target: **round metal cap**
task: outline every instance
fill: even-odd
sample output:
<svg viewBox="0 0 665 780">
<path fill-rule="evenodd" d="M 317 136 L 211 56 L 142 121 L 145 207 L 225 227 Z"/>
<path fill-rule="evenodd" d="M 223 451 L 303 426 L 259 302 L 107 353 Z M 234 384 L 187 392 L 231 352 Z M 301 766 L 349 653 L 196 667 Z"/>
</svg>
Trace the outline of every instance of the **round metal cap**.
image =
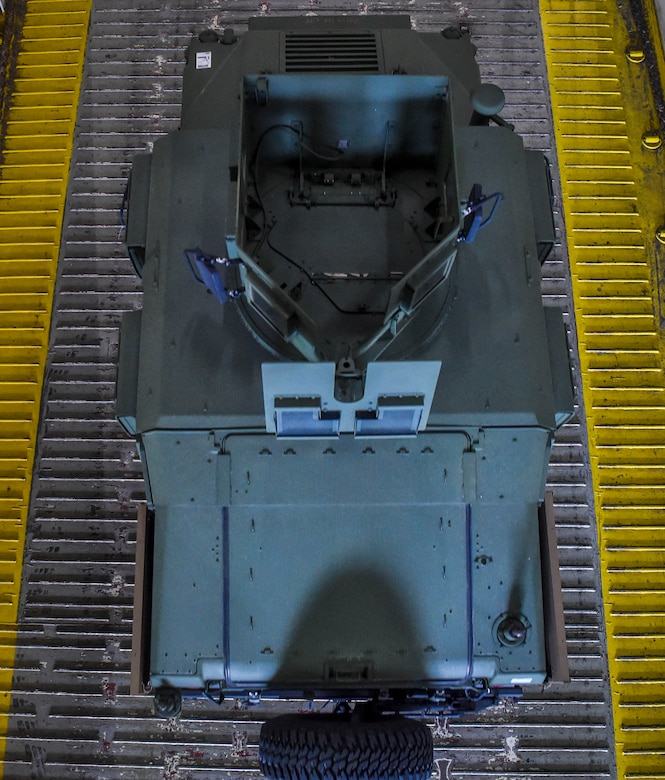
<svg viewBox="0 0 665 780">
<path fill-rule="evenodd" d="M 495 624 L 495 635 L 500 645 L 511 647 L 516 647 L 522 645 L 527 641 L 530 625 L 528 621 L 523 615 L 511 614 L 504 614 L 498 618 Z"/>
<path fill-rule="evenodd" d="M 483 116 L 492 116 L 498 114 L 503 108 L 505 104 L 505 95 L 502 89 L 496 85 L 489 83 L 482 84 L 471 93 L 471 101 L 474 111 Z"/>
</svg>

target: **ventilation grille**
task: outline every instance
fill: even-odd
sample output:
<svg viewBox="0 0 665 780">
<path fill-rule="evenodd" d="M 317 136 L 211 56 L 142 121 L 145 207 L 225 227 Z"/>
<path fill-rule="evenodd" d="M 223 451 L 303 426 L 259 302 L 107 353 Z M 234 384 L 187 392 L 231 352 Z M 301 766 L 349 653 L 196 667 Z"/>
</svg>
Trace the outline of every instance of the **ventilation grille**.
<svg viewBox="0 0 665 780">
<path fill-rule="evenodd" d="M 379 72 L 379 63 L 376 36 L 370 32 L 346 32 L 326 33 L 287 33 L 285 37 L 285 72 L 364 72 L 375 73 Z"/>
</svg>

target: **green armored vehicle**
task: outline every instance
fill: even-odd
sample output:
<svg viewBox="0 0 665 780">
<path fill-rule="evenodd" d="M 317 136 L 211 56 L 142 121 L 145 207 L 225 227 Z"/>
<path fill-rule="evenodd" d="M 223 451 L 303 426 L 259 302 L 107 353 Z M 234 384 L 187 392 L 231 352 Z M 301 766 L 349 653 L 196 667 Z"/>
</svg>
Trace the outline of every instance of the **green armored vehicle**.
<svg viewBox="0 0 665 780">
<path fill-rule="evenodd" d="M 481 81 L 468 34 L 457 28 L 419 35 L 402 16 L 255 18 L 244 35 L 206 30 L 187 49 L 181 126 L 134 159 L 128 192 L 126 244 L 144 287 L 143 308 L 122 320 L 117 416 L 137 442 L 143 464 L 149 511 L 143 571 L 143 672 L 161 715 L 178 715 L 183 696 L 331 700 L 325 714 L 275 718 L 261 732 L 260 761 L 268 777 L 428 777 L 432 768 L 431 732 L 412 716 L 459 714 L 479 709 L 566 674 L 556 555 L 544 484 L 554 431 L 572 415 L 573 401 L 562 311 L 542 306 L 539 270 L 554 242 L 548 165 L 499 118 L 504 93 Z"/>
</svg>

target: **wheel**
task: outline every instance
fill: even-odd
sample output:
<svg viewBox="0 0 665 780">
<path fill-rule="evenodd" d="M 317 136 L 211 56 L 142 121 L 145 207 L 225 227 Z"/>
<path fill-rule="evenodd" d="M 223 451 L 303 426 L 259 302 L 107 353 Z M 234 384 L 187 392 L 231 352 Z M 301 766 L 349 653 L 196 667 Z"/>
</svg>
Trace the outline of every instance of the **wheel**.
<svg viewBox="0 0 665 780">
<path fill-rule="evenodd" d="M 220 37 L 219 33 L 215 30 L 211 29 L 206 29 L 199 34 L 198 38 L 201 43 L 214 43 L 219 41 Z"/>
<path fill-rule="evenodd" d="M 272 780 L 385 780 L 429 780 L 433 765 L 433 747 L 431 731 L 425 724 L 399 717 L 382 717 L 369 721 L 357 720 L 352 716 L 320 715 L 284 715 L 265 722 L 261 730 L 259 746 L 259 761 L 264 775 Z"/>
<path fill-rule="evenodd" d="M 159 717 L 170 718 L 177 717 L 180 713 L 182 709 L 182 696 L 179 690 L 168 686 L 162 686 L 155 689 L 154 700 L 154 708 L 156 713 Z"/>
</svg>

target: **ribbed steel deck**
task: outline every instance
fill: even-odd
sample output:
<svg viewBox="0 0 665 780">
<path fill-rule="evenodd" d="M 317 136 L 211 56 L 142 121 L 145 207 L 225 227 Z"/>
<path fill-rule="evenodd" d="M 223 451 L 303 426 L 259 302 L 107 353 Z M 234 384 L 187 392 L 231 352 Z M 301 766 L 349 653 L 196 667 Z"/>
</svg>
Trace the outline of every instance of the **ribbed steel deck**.
<svg viewBox="0 0 665 780">
<path fill-rule="evenodd" d="M 125 438 L 113 417 L 117 330 L 121 312 L 140 305 L 140 286 L 125 255 L 119 214 L 130 158 L 164 132 L 177 128 L 183 51 L 192 33 L 208 26 L 232 26 L 242 31 L 249 16 L 258 13 L 320 13 L 409 12 L 420 30 L 437 30 L 453 21 L 469 24 L 485 78 L 501 85 L 508 96 L 504 117 L 514 123 L 530 147 L 543 149 L 556 162 L 538 6 L 534 4 L 435 2 L 382 3 L 256 2 L 212 0 L 94 0 L 92 14 L 53 318 L 50 356 L 28 528 L 5 762 L 5 777 L 175 779 L 258 776 L 256 743 L 262 719 L 302 704 L 266 704 L 249 710 L 226 702 L 220 709 L 204 703 L 187 704 L 182 719 L 166 722 L 152 718 L 150 698 L 128 696 L 136 503 L 142 496 L 141 473 L 133 442 Z M 583 425 L 566 425 L 556 444 L 548 481 L 555 494 L 572 681 L 529 696 L 517 706 L 457 722 L 432 723 L 442 778 L 610 778 L 615 776 L 602 602 L 599 593 L 599 566 Z M 565 250 L 559 245 L 555 260 L 545 265 L 544 296 L 557 304 L 568 300 Z M 77 0 L 28 0 L 28 8 L 62 7 L 63 13 L 78 12 Z M 58 62 L 41 64 L 51 72 Z"/>
</svg>

